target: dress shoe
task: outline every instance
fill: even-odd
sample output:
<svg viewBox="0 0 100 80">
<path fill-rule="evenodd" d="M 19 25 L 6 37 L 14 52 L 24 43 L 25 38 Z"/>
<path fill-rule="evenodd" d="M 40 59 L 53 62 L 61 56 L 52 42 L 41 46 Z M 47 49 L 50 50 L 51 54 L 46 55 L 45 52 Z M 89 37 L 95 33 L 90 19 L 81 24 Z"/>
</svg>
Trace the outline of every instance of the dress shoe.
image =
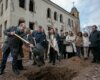
<svg viewBox="0 0 100 80">
<path fill-rule="evenodd" d="M 19 70 L 15 70 L 17 69 L 13 70 L 13 72 L 17 75 L 21 74 L 20 73 Z"/>
</svg>

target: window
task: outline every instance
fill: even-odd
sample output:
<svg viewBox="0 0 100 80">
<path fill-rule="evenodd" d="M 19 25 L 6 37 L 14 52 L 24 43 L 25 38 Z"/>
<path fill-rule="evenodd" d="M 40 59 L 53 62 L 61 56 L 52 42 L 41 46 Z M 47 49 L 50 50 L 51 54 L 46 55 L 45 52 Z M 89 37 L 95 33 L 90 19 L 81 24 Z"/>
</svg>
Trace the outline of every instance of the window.
<svg viewBox="0 0 100 80">
<path fill-rule="evenodd" d="M 54 12 L 54 20 L 57 20 L 57 12 Z"/>
<path fill-rule="evenodd" d="M 74 27 L 74 24 L 72 19 L 72 27 Z"/>
<path fill-rule="evenodd" d="M 64 26 L 62 24 L 61 28 L 62 32 L 64 30 Z"/>
<path fill-rule="evenodd" d="M 8 29 L 7 28 L 7 21 L 5 21 L 4 26 L 4 30 Z"/>
<path fill-rule="evenodd" d="M 34 0 L 30 0 L 29 5 L 29 11 L 32 11 L 33 12 L 35 8 Z"/>
<path fill-rule="evenodd" d="M 34 23 L 33 22 L 29 22 L 29 28 L 32 30 L 34 30 Z"/>
<path fill-rule="evenodd" d="M 47 18 L 51 18 L 51 9 L 49 7 L 47 10 Z"/>
<path fill-rule="evenodd" d="M 2 25 L 0 25 L 0 37 L 2 37 Z"/>
<path fill-rule="evenodd" d="M 71 26 L 71 22 L 69 18 L 68 21 L 68 25 Z"/>
<path fill-rule="evenodd" d="M 1 6 L 1 17 L 3 14 L 3 3 Z"/>
<path fill-rule="evenodd" d="M 63 22 L 63 17 L 61 13 L 60 16 L 60 22 Z"/>
<path fill-rule="evenodd" d="M 0 4 L 2 1 L 3 0 L 0 0 Z"/>
<path fill-rule="evenodd" d="M 19 7 L 24 8 L 25 8 L 25 0 L 19 0 Z"/>
<path fill-rule="evenodd" d="M 75 16 L 74 12 L 72 15 Z"/>
<path fill-rule="evenodd" d="M 6 5 L 5 9 L 7 9 L 8 5 L 8 0 L 6 0 Z"/>
</svg>

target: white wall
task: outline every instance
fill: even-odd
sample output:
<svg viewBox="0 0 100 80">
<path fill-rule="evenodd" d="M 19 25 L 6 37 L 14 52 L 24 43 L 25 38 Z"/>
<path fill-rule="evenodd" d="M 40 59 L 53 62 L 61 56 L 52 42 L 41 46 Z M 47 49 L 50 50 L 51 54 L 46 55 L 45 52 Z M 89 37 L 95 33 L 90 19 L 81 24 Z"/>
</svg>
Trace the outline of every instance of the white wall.
<svg viewBox="0 0 100 80">
<path fill-rule="evenodd" d="M 30 12 L 29 9 L 29 0 L 26 0 L 26 5 L 25 9 L 19 7 L 19 3 L 18 1 L 20 0 L 7 0 L 9 1 L 9 5 L 7 6 L 9 6 L 7 10 L 3 12 L 5 13 L 4 14 L 3 17 L 0 17 L 0 25 L 2 22 L 3 27 L 4 25 L 4 21 L 7 20 L 7 25 L 8 27 L 13 25 L 17 25 L 18 23 L 18 21 L 20 17 L 24 17 L 25 18 L 27 27 L 29 27 L 29 22 L 34 22 L 35 24 L 35 29 L 40 25 L 44 27 L 45 31 L 46 30 L 49 28 L 46 26 L 50 25 L 59 29 L 60 32 L 61 26 L 64 26 L 64 30 L 67 31 L 71 30 L 71 29 L 68 25 L 68 19 L 71 18 L 69 19 L 73 20 L 74 24 L 77 23 L 78 23 L 77 29 L 78 28 L 80 27 L 79 20 L 75 18 L 64 12 L 62 12 L 62 11 L 47 3 L 42 0 L 34 0 L 35 4 L 35 12 Z M 51 10 L 51 15 L 52 15 L 51 19 L 47 19 L 47 9 L 50 8 Z M 58 15 L 58 19 L 56 22 L 54 19 L 54 12 L 56 11 Z M 64 15 L 63 16 L 63 22 L 65 23 L 61 23 L 60 20 L 60 14 Z M 49 22 L 52 21 L 54 25 L 53 25 Z M 5 4 L 5 0 L 3 0 L 4 6 Z M 75 24 L 74 26 L 76 26 Z M 4 28 L 3 29 L 4 31 Z"/>
<path fill-rule="evenodd" d="M 1 38 L 5 38 L 4 37 L 3 31 L 5 30 L 5 26 L 4 24 L 6 20 L 7 22 L 7 27 L 6 28 L 8 28 L 11 23 L 10 20 L 10 5 L 9 7 L 10 3 L 11 0 L 8 0 L 8 5 L 7 9 L 5 9 L 6 5 L 5 7 L 6 1 L 7 0 L 2 0 L 1 4 L 0 5 L 0 12 L 1 10 L 1 6 L 3 3 L 3 14 L 4 15 L 0 16 L 0 25 L 2 25 L 2 35 L 3 37 Z"/>
</svg>

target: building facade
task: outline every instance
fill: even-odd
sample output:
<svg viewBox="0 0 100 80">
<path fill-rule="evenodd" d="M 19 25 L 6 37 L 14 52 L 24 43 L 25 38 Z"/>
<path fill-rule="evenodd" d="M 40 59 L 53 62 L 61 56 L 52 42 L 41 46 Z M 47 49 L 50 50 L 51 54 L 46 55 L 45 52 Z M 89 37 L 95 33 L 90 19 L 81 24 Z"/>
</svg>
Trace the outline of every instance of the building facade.
<svg viewBox="0 0 100 80">
<path fill-rule="evenodd" d="M 73 31 L 74 33 L 78 33 L 76 32 L 80 31 L 80 23 L 79 14 L 78 10 L 74 7 L 72 8 L 71 12 L 69 12 L 65 10 L 51 1 L 49 0 L 0 0 L 0 37 L 4 38 L 3 31 L 11 26 L 19 25 L 18 24 L 19 18 L 23 17 L 26 21 L 26 23 L 27 27 L 28 27 L 32 30 L 36 29 L 37 27 L 37 26 L 41 25 L 45 30 L 47 30 L 51 27 L 53 27 L 58 28 L 59 32 L 60 30 L 69 31 Z"/>
</svg>

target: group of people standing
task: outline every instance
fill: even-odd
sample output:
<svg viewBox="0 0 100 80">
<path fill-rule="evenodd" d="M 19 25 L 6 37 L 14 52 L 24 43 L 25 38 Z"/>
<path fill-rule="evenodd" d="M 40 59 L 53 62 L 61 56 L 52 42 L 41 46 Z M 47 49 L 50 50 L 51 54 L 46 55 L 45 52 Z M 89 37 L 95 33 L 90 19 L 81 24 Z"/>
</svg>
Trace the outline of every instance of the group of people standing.
<svg viewBox="0 0 100 80">
<path fill-rule="evenodd" d="M 90 28 L 92 28 L 92 33 L 91 31 L 90 36 L 87 32 L 81 33 L 83 32 L 78 32 L 76 35 L 72 33 L 74 32 L 70 31 L 69 32 L 65 37 L 65 40 L 63 36 L 63 39 L 62 46 L 64 47 L 62 51 L 65 51 L 63 53 L 65 54 L 65 58 L 67 53 L 68 57 L 69 58 L 70 58 L 74 56 L 77 56 L 81 58 L 85 58 L 83 59 L 86 60 L 89 58 L 91 52 L 93 56 L 93 62 L 92 60 L 93 63 L 96 62 L 100 61 L 100 31 L 97 30 L 97 26 L 95 25 L 94 25 Z"/>
<path fill-rule="evenodd" d="M 93 25 L 93 28 L 91 33 L 89 37 L 87 33 L 82 34 L 82 32 L 77 33 L 77 35 L 76 35 L 71 31 L 63 33 L 65 32 L 62 30 L 61 30 L 59 35 L 58 30 L 57 28 L 50 28 L 47 32 L 41 27 L 43 26 L 39 26 L 38 29 L 32 32 L 31 32 L 29 28 L 26 28 L 25 20 L 20 18 L 18 26 L 13 26 L 8 29 L 4 31 L 4 33 L 7 37 L 7 38 L 4 43 L 2 50 L 3 54 L 3 56 L 0 67 L 0 75 L 2 75 L 6 66 L 7 59 L 10 53 L 11 53 L 13 59 L 12 62 L 12 69 L 16 75 L 21 73 L 19 71 L 24 69 L 22 62 L 22 58 L 24 57 L 23 52 L 23 48 L 22 50 L 23 43 L 29 50 L 29 59 L 33 59 L 34 62 L 32 63 L 35 65 L 41 66 L 45 64 L 45 60 L 49 60 L 49 63 L 53 63 L 51 64 L 55 65 L 57 59 L 59 62 L 62 59 L 66 59 L 66 57 L 70 58 L 74 56 L 79 56 L 79 57 L 83 56 L 85 58 L 83 59 L 88 59 L 90 48 L 93 54 L 93 58 L 94 57 L 92 62 L 95 62 L 100 59 L 100 54 L 99 56 L 100 50 L 99 51 L 100 39 L 100 33 L 97 29 L 96 25 Z M 27 41 L 30 43 L 26 43 Z M 18 36 L 14 35 L 17 34 Z M 21 38 L 17 37 L 20 36 Z M 26 42 L 25 41 L 26 39 Z"/>
</svg>

